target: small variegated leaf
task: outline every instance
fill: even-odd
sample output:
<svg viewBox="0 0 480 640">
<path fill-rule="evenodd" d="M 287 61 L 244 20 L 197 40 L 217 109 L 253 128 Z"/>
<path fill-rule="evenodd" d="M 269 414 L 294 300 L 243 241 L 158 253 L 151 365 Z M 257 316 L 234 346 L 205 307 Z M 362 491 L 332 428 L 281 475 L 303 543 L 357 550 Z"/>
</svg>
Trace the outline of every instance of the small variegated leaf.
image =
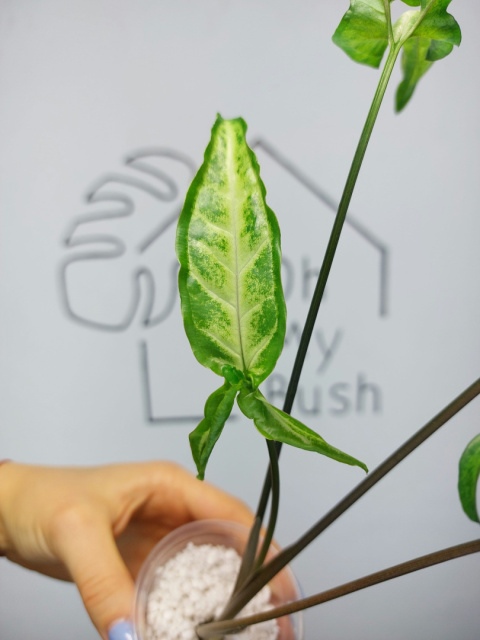
<svg viewBox="0 0 480 640">
<path fill-rule="evenodd" d="M 225 381 L 224 385 L 211 394 L 206 402 L 204 412 L 205 417 L 194 430 L 190 433 L 189 437 L 192 453 L 198 472 L 197 476 L 200 480 L 204 480 L 205 469 L 211 453 L 224 427 L 226 421 L 231 413 L 238 388 Z"/>
<path fill-rule="evenodd" d="M 212 130 L 211 140 L 206 150 L 204 162 L 191 185 L 178 224 L 176 247 L 180 264 L 179 285 L 184 326 L 194 354 L 200 363 L 221 375 L 224 366 L 244 377 L 252 387 L 256 387 L 271 373 L 283 347 L 285 332 L 286 312 L 280 275 L 281 264 L 280 233 L 275 216 L 265 202 L 265 189 L 260 177 L 258 162 L 245 141 L 246 125 L 242 119 L 224 120 L 219 116 Z"/>
<path fill-rule="evenodd" d="M 476 492 L 478 480 L 480 473 L 480 433 L 468 444 L 460 459 L 459 466 L 459 476 L 458 487 L 460 499 L 463 508 L 468 517 L 473 521 L 480 522 L 476 504 Z"/>
<path fill-rule="evenodd" d="M 318 434 L 307 427 L 302 423 L 269 403 L 257 388 L 254 392 L 242 387 L 236 401 L 244 415 L 253 420 L 258 430 L 265 438 L 285 443 L 303 449 L 319 453 L 340 462 L 361 467 L 368 473 L 366 465 L 353 457 L 330 445 Z"/>
</svg>

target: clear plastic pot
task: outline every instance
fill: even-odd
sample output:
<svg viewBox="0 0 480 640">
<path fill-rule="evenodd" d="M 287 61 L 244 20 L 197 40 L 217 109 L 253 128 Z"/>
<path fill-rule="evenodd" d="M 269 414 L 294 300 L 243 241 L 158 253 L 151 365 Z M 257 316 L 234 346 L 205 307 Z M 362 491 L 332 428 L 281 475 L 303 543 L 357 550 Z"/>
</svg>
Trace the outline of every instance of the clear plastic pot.
<svg viewBox="0 0 480 640">
<path fill-rule="evenodd" d="M 207 544 L 220 545 L 233 548 L 242 556 L 248 538 L 249 530 L 242 525 L 233 522 L 214 520 L 204 520 L 187 524 L 173 531 L 157 544 L 147 558 L 137 577 L 133 618 L 136 640 L 146 640 L 147 616 L 147 606 L 149 594 L 153 589 L 156 569 L 164 564 L 170 559 L 185 548 L 190 541 L 197 545 Z M 301 591 L 291 569 L 286 566 L 269 584 L 272 594 L 271 603 L 276 606 L 297 600 L 301 597 Z M 278 640 L 303 640 L 303 620 L 300 612 L 291 616 L 287 616 L 278 620 L 279 628 Z M 279 551 L 274 545 L 270 550 L 267 559 L 271 558 Z"/>
</svg>

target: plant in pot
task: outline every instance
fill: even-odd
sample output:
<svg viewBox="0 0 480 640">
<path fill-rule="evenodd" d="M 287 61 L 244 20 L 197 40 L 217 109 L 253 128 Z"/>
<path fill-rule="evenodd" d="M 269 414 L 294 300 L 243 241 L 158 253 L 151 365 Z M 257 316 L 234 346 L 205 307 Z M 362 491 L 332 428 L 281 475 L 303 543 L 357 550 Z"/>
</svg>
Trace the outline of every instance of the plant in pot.
<svg viewBox="0 0 480 640">
<path fill-rule="evenodd" d="M 396 94 L 396 109 L 401 112 L 412 96 L 418 82 L 434 63 L 448 55 L 461 40 L 460 27 L 446 9 L 452 0 L 401 0 L 408 8 L 393 22 L 391 0 L 352 0 L 332 39 L 355 61 L 378 68 L 387 52 L 380 78 L 350 169 L 316 285 L 282 409 L 271 405 L 260 391 L 260 385 L 272 372 L 285 342 L 286 310 L 281 281 L 280 232 L 276 218 L 266 203 L 266 194 L 256 157 L 246 142 L 246 123 L 241 119 L 225 120 L 218 115 L 202 166 L 190 186 L 178 225 L 176 247 L 180 264 L 179 285 L 185 329 L 196 359 L 223 379 L 223 384 L 206 399 L 204 418 L 189 437 L 199 479 L 203 479 L 210 456 L 236 401 L 242 413 L 251 421 L 266 440 L 270 462 L 252 529 L 242 540 L 231 544 L 243 557 L 235 561 L 229 583 L 213 572 L 212 589 L 221 585 L 221 603 L 215 602 L 212 609 L 201 603 L 199 618 L 187 610 L 188 626 L 178 629 L 169 621 L 171 632 L 155 629 L 160 588 L 154 569 L 159 564 L 171 591 L 172 578 L 167 569 L 186 545 L 189 534 L 181 534 L 167 552 L 168 538 L 147 562 L 142 573 L 137 604 L 137 633 L 140 639 L 217 638 L 259 628 L 258 638 L 300 638 L 301 632 L 298 622 L 285 620 L 273 630 L 258 625 L 390 579 L 458 557 L 480 551 L 480 539 L 438 551 L 397 565 L 307 598 L 300 598 L 290 575 L 284 577 L 285 591 L 275 585 L 288 563 L 390 471 L 480 393 L 480 379 L 459 395 L 363 480 L 351 492 L 295 542 L 279 552 L 271 552 L 279 504 L 280 478 L 278 460 L 283 443 L 367 470 L 366 464 L 326 442 L 322 437 L 290 414 L 313 330 L 358 175 L 395 62 L 401 53 L 403 77 Z M 460 461 L 459 492 L 463 508 L 470 519 L 480 522 L 476 507 L 476 485 L 480 470 L 480 435 L 467 446 Z M 270 583 L 273 595 L 271 604 L 261 598 L 265 611 L 243 609 Z M 178 579 L 184 584 L 193 571 L 193 556 L 188 555 Z M 184 601 L 193 590 L 197 601 L 206 591 L 189 583 L 184 591 L 179 590 L 179 599 Z M 223 567 L 229 562 L 224 559 L 202 565 L 196 580 L 202 581 L 213 565 Z M 216 531 L 210 540 L 217 544 L 221 538 Z M 232 541 L 235 535 L 223 532 L 223 539 Z M 269 517 L 261 534 L 268 505 Z M 172 602 L 170 606 L 177 611 L 182 605 Z"/>
</svg>

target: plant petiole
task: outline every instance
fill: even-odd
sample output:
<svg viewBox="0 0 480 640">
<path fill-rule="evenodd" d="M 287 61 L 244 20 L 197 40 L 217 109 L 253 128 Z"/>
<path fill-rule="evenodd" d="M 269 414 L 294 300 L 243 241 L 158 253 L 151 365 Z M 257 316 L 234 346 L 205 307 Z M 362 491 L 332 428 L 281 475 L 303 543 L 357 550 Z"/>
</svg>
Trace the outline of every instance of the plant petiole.
<svg viewBox="0 0 480 640">
<path fill-rule="evenodd" d="M 255 570 L 259 569 L 262 566 L 271 544 L 275 528 L 278 515 L 280 486 L 280 479 L 278 461 L 278 456 L 276 450 L 276 443 L 270 440 L 266 440 L 270 461 L 270 481 L 273 488 L 272 493 L 272 503 L 270 511 L 269 523 L 267 529 L 261 548 L 257 557 L 256 555 L 261 527 L 263 520 L 257 515 L 251 528 L 245 551 L 242 557 L 241 565 L 233 591 L 233 594 L 237 593 L 245 584 Z"/>
<path fill-rule="evenodd" d="M 201 625 L 195 629 L 200 639 L 207 640 L 222 635 L 237 633 L 248 626 L 287 615 L 336 599 L 343 596 L 392 579 L 454 559 L 475 553 L 480 552 L 480 539 L 448 548 L 399 564 L 312 596 L 270 610 L 266 612 L 238 619 L 221 621 Z"/>
<path fill-rule="evenodd" d="M 401 462 L 405 458 L 432 435 L 471 401 L 480 394 L 480 377 L 448 405 L 366 477 L 363 481 L 292 545 L 284 548 L 282 552 L 252 576 L 249 583 L 238 593 L 234 596 L 225 611 L 230 617 L 234 617 L 257 592 L 265 585 L 295 557 L 356 502 L 369 490 Z"/>
<path fill-rule="evenodd" d="M 400 48 L 391 47 L 385 64 L 353 159 L 336 215 L 327 247 L 300 341 L 289 382 L 283 407 L 284 412 L 290 414 L 292 409 L 305 359 L 331 268 L 354 189 L 377 116 Z M 270 468 L 265 479 L 255 518 L 263 522 L 272 485 Z M 234 594 L 242 581 L 248 573 L 248 559 L 244 558 L 242 563 Z M 248 545 L 253 546 L 258 539 L 258 532 L 252 528 Z M 282 446 L 279 442 L 274 443 L 276 451 L 277 465 Z M 389 34 L 391 30 L 390 13 L 388 13 L 389 29 Z"/>
<path fill-rule="evenodd" d="M 270 467 L 271 477 L 272 495 L 269 521 L 267 529 L 261 549 L 255 563 L 255 569 L 259 569 L 263 564 L 266 557 L 272 541 L 277 521 L 279 505 L 280 485 L 280 480 L 277 448 L 276 443 L 270 440 L 266 440 L 270 458 Z"/>
<path fill-rule="evenodd" d="M 306 320 L 288 387 L 283 410 L 287 413 L 291 412 L 306 355 L 335 254 L 353 193 L 368 145 L 391 74 L 399 51 L 398 47 L 393 47 L 389 53 L 383 70 L 353 159 L 335 219 L 318 279 Z"/>
<path fill-rule="evenodd" d="M 392 46 L 382 72 L 352 163 L 334 222 L 324 258 L 306 319 L 289 382 L 283 407 L 284 413 L 291 413 L 306 355 L 308 349 L 331 268 L 355 186 L 376 119 L 400 48 Z M 267 473 L 261 497 L 257 511 L 257 515 L 263 519 L 267 505 L 270 488 L 270 474 Z M 279 456 L 281 449 L 281 443 L 277 443 L 277 451 Z"/>
<path fill-rule="evenodd" d="M 391 15 L 390 0 L 383 0 L 384 7 L 385 11 L 386 20 L 387 20 L 388 37 L 389 47 L 393 47 L 395 43 L 394 42 L 393 28 L 392 24 Z"/>
<path fill-rule="evenodd" d="M 237 593 L 250 576 L 255 562 L 257 548 L 262 522 L 259 517 L 255 517 L 254 522 L 251 528 L 244 553 L 243 554 L 240 568 L 233 591 L 233 594 Z"/>
</svg>

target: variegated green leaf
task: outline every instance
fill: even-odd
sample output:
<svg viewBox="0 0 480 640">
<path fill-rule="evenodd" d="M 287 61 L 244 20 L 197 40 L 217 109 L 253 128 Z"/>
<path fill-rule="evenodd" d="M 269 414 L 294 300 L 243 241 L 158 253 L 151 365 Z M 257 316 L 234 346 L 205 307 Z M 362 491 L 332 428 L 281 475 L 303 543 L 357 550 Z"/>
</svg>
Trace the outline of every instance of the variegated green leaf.
<svg viewBox="0 0 480 640">
<path fill-rule="evenodd" d="M 281 259 L 280 248 L 280 234 L 276 218 L 265 202 L 265 188 L 260 178 L 258 164 L 245 139 L 246 125 L 242 119 L 224 120 L 219 116 L 212 130 L 211 140 L 206 150 L 204 162 L 190 187 L 178 225 L 176 247 L 180 264 L 179 285 L 184 326 L 193 351 L 199 362 L 221 376 L 225 364 L 244 377 L 252 387 L 257 387 L 271 372 L 282 350 L 285 332 L 286 312 L 280 276 Z"/>
<path fill-rule="evenodd" d="M 476 522 L 480 522 L 476 504 L 476 494 L 478 479 L 480 475 L 480 433 L 468 444 L 460 459 L 459 466 L 459 473 L 458 488 L 462 506 L 465 512 L 470 519 Z"/>
<path fill-rule="evenodd" d="M 343 463 L 358 466 L 368 472 L 366 465 L 353 457 L 330 445 L 319 435 L 294 418 L 268 403 L 259 390 L 252 391 L 242 388 L 238 396 L 237 401 L 241 410 L 248 418 L 253 419 L 258 430 L 265 438 L 285 443 L 302 449 L 316 452 Z"/>
<path fill-rule="evenodd" d="M 205 418 L 199 424 L 194 431 L 191 432 L 189 438 L 193 457 L 197 467 L 198 474 L 198 478 L 203 480 L 207 463 L 211 453 L 217 441 L 232 410 L 238 387 L 232 386 L 227 380 L 224 385 L 211 394 L 207 400 L 204 411 Z"/>
</svg>

